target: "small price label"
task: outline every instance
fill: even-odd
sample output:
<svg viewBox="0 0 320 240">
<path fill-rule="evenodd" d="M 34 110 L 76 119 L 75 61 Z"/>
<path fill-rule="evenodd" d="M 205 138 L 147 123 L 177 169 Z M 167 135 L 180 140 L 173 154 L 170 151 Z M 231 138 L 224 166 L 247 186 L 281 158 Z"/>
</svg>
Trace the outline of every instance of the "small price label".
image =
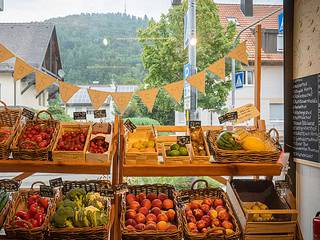
<svg viewBox="0 0 320 240">
<path fill-rule="evenodd" d="M 40 185 L 40 196 L 45 197 L 50 197 L 50 198 L 54 196 L 53 187 L 51 186 L 44 185 Z"/>
<path fill-rule="evenodd" d="M 49 182 L 50 186 L 54 188 L 55 187 L 59 187 L 63 185 L 63 182 L 61 176 L 60 178 L 50 179 Z"/>
<path fill-rule="evenodd" d="M 18 191 L 21 184 L 21 181 L 18 181 L 10 179 L 3 179 L 1 180 L 0 181 L 0 189 L 3 189 L 9 192 L 16 191 Z"/>
<path fill-rule="evenodd" d="M 132 132 L 137 128 L 135 124 L 129 119 L 127 119 L 124 123 L 124 125 L 128 131 Z"/>
<path fill-rule="evenodd" d="M 94 110 L 94 118 L 106 118 L 106 110 L 104 109 L 100 110 Z"/>
<path fill-rule="evenodd" d="M 201 126 L 201 121 L 189 121 L 189 128 L 200 128 Z"/>
<path fill-rule="evenodd" d="M 29 119 L 30 120 L 32 120 L 34 118 L 35 114 L 36 113 L 26 108 L 23 108 L 22 112 L 22 116 L 23 116 Z"/>
<path fill-rule="evenodd" d="M 190 140 L 191 142 L 190 137 L 191 136 L 177 136 L 177 142 L 179 145 L 183 145 L 190 144 Z"/>
<path fill-rule="evenodd" d="M 76 120 L 86 120 L 86 112 L 74 112 L 73 115 L 73 119 Z"/>
<path fill-rule="evenodd" d="M 228 121 L 236 121 L 238 118 L 238 113 L 236 112 L 229 112 L 223 115 L 218 118 L 220 123 L 220 124 L 224 123 Z"/>
</svg>

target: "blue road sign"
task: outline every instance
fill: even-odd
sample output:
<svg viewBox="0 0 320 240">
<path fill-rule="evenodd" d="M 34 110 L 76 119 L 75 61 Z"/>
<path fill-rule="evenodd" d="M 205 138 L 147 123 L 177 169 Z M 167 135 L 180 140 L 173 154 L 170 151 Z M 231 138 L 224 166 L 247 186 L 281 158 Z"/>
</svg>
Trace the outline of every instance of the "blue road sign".
<svg viewBox="0 0 320 240">
<path fill-rule="evenodd" d="M 187 63 L 189 64 L 185 64 L 184 67 L 184 71 L 183 75 L 184 79 L 186 79 L 191 76 L 191 64 Z"/>
<path fill-rule="evenodd" d="M 278 17 L 278 33 L 283 33 L 283 20 L 284 16 L 283 12 L 279 14 Z"/>
<path fill-rule="evenodd" d="M 245 72 L 243 71 L 239 71 L 241 72 L 236 72 L 235 79 L 235 87 L 238 88 L 242 88 L 244 84 Z"/>
<path fill-rule="evenodd" d="M 184 106 L 185 110 L 189 110 L 191 106 L 191 89 L 190 85 L 187 81 L 186 79 L 191 76 L 191 72 L 192 70 L 191 63 L 190 65 L 189 63 L 184 65 L 184 70 L 183 74 L 184 80 Z"/>
</svg>

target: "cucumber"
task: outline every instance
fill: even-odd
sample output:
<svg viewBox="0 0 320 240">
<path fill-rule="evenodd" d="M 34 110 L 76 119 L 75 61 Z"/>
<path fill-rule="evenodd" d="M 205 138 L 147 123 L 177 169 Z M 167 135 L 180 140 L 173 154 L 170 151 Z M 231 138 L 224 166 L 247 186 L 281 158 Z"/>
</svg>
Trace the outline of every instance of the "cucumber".
<svg viewBox="0 0 320 240">
<path fill-rule="evenodd" d="M 0 211 L 2 211 L 2 210 L 6 205 L 9 199 L 9 193 L 5 192 L 1 192 L 0 197 Z"/>
</svg>

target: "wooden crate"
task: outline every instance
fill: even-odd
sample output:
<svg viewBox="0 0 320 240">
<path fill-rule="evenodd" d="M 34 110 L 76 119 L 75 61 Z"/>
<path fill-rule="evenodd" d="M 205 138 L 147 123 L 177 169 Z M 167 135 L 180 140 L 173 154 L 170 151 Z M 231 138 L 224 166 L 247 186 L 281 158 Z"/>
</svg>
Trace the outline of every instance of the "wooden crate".
<svg viewBox="0 0 320 240">
<path fill-rule="evenodd" d="M 202 136 L 204 141 L 204 145 L 205 151 L 207 155 L 206 156 L 202 156 L 196 155 L 194 151 L 192 146 L 193 142 L 191 138 L 191 157 L 192 155 L 191 162 L 194 164 L 204 164 L 209 162 L 210 158 L 210 153 L 207 141 L 203 131 L 201 127 L 201 136 Z M 190 130 L 189 131 L 190 133 Z"/>
<path fill-rule="evenodd" d="M 243 240 L 295 240 L 295 236 L 291 234 L 278 234 L 274 235 L 244 235 Z"/>
<path fill-rule="evenodd" d="M 167 150 L 168 150 L 173 143 L 166 143 L 162 144 L 162 154 L 165 166 L 166 165 L 187 165 L 191 163 L 190 143 L 186 145 L 188 152 L 188 156 L 174 156 L 176 157 L 167 156 L 166 151 Z"/>
<path fill-rule="evenodd" d="M 291 209 L 280 209 L 272 210 L 274 209 L 266 210 L 244 210 L 242 203 L 238 195 L 234 189 L 228 181 L 227 186 L 227 193 L 235 211 L 237 214 L 244 235 L 261 235 L 263 234 L 268 235 L 277 234 L 282 234 L 286 236 L 295 235 L 296 230 L 297 218 L 297 214 L 298 214 L 297 210 Z M 253 222 L 253 214 L 261 214 L 284 215 L 291 217 L 288 221 L 270 222 Z M 266 238 L 257 238 L 258 236 L 250 236 L 250 238 L 244 238 L 247 239 L 268 239 Z M 269 238 L 272 239 L 279 239 L 277 238 Z"/>
<path fill-rule="evenodd" d="M 94 123 L 92 126 L 91 136 L 90 136 L 86 151 L 86 162 L 93 163 L 105 163 L 109 165 L 111 161 L 113 153 L 113 143 L 112 145 L 113 132 L 112 125 L 111 127 L 111 131 L 108 135 L 106 131 L 103 130 L 107 129 L 107 125 L 111 123 Z M 102 154 L 98 153 L 90 153 L 89 150 L 90 146 L 90 142 L 92 138 L 93 132 L 97 131 L 98 130 L 103 133 L 102 134 L 101 136 L 105 137 L 106 141 L 110 144 L 109 145 L 108 151 Z"/>
<path fill-rule="evenodd" d="M 151 165 L 158 164 L 158 158 L 157 143 L 156 138 L 154 132 L 150 126 L 140 126 L 132 133 L 130 132 L 126 133 L 125 140 L 126 138 L 126 144 L 125 149 L 126 153 L 125 164 L 130 165 L 142 164 L 145 165 Z M 139 152 L 141 151 L 133 152 L 129 150 L 129 149 L 132 144 L 137 141 L 141 140 L 143 139 L 147 139 L 155 142 L 154 151 L 155 152 Z"/>
<path fill-rule="evenodd" d="M 86 150 L 88 147 L 89 142 L 89 138 L 91 134 L 91 124 L 89 123 L 80 123 L 73 122 L 75 123 L 62 123 L 55 143 L 53 148 L 52 155 L 53 161 L 62 163 L 67 162 L 71 163 L 72 162 L 79 163 L 83 163 L 85 162 L 86 154 Z M 87 129 L 87 134 L 86 141 L 84 147 L 82 151 L 62 151 L 56 150 L 57 146 L 57 144 L 62 135 L 67 131 L 75 131 L 79 129 L 79 128 L 83 128 Z"/>
</svg>

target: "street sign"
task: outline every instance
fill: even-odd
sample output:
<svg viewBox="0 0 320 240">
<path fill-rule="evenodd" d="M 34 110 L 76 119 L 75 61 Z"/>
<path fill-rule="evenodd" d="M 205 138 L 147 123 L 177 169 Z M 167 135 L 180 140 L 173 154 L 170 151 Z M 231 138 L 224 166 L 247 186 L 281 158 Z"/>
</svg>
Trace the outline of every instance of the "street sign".
<svg viewBox="0 0 320 240">
<path fill-rule="evenodd" d="M 188 47 L 189 43 L 189 37 L 190 35 L 188 25 L 188 10 L 187 12 L 184 16 L 184 49 Z"/>
<path fill-rule="evenodd" d="M 186 110 L 190 110 L 191 106 L 191 89 L 190 85 L 187 81 L 187 78 L 191 76 L 191 73 L 192 69 L 191 64 L 185 64 L 184 67 L 184 71 L 183 75 L 184 79 L 184 109 Z"/>
<path fill-rule="evenodd" d="M 244 83 L 245 73 L 244 71 L 239 71 L 241 72 L 236 72 L 235 77 L 235 87 L 238 88 L 242 88 Z"/>
<path fill-rule="evenodd" d="M 278 17 L 278 33 L 283 33 L 283 20 L 284 16 L 283 12 L 279 14 Z"/>
</svg>

